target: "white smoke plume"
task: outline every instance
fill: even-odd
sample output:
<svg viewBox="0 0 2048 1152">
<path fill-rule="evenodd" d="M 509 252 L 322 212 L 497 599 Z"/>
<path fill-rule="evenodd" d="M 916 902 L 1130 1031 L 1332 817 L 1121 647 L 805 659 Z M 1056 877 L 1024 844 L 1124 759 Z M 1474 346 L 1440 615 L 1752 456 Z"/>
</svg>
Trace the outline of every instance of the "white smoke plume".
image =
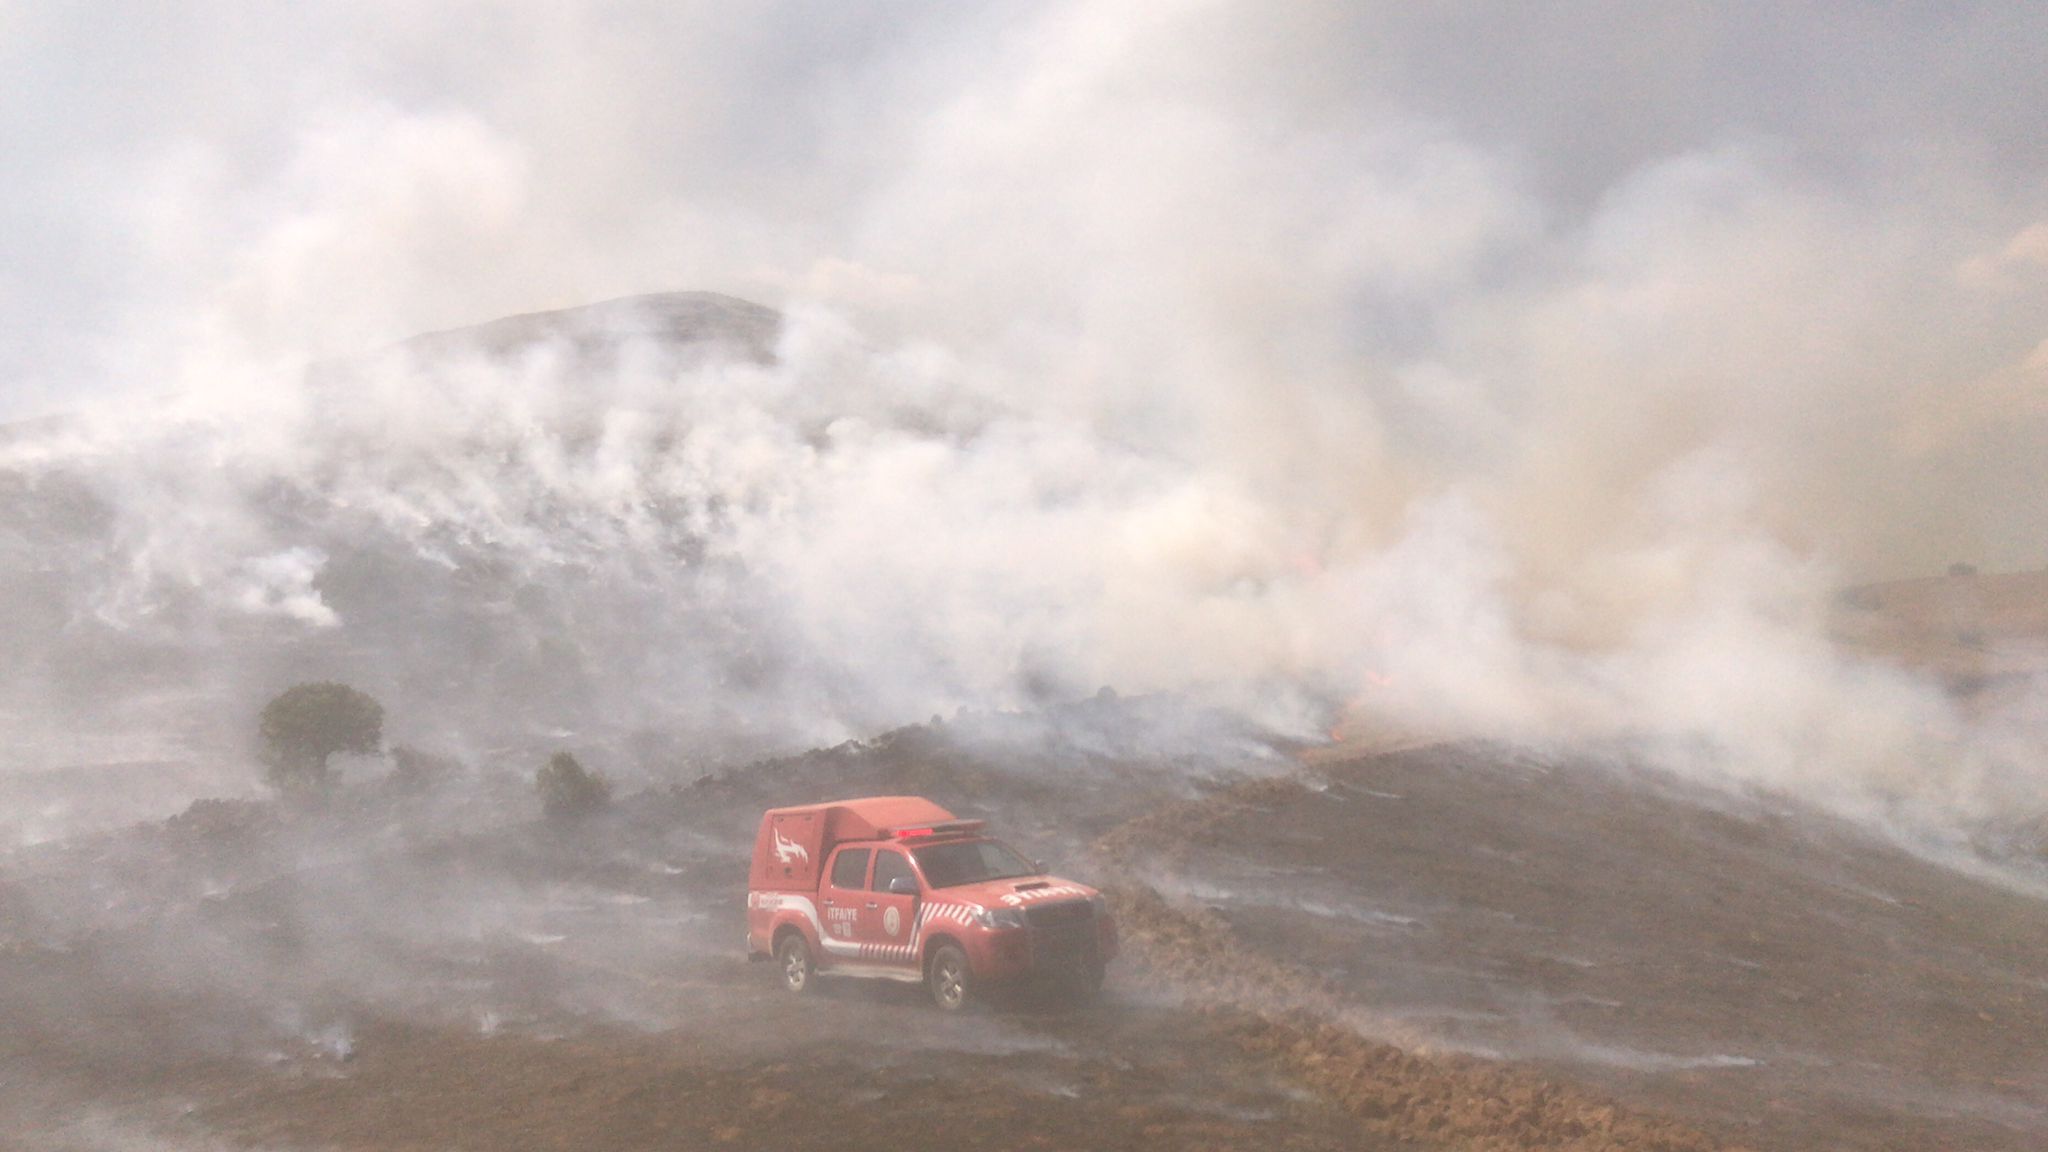
<svg viewBox="0 0 2048 1152">
<path fill-rule="evenodd" d="M 196 743 L 215 748 L 283 681 L 330 673 L 417 705 L 407 723 L 486 743 L 523 724 L 607 731 L 734 729 L 826 741 L 950 710 L 1094 690 L 1216 692 L 1300 733 L 1352 699 L 1369 719 L 1538 740 L 1631 737 L 1668 763 L 1933 826 L 2044 810 L 2040 700 L 1966 712 L 1934 682 L 1842 650 L 1827 635 L 1837 588 L 1972 560 L 1994 570 L 2047 565 L 2048 432 L 2048 153 L 2033 128 L 2042 16 L 1990 9 L 1858 18 L 1760 5 L 1682 20 L 1589 3 L 1532 24 L 1488 9 L 1120 4 L 864 11 L 623 4 L 432 11 L 313 5 L 287 23 L 9 6 L 10 128 L 73 119 L 77 132 L 8 132 L 6 325 L 0 412 L 25 418 L 0 443 L 0 490 L 25 510 L 8 522 L 11 756 L 47 768 L 49 731 L 110 710 L 106 693 L 198 684 L 222 720 Z M 781 312 L 764 349 L 678 357 L 632 308 L 605 313 L 601 359 L 559 331 L 515 352 L 384 347 L 415 332 L 676 287 L 731 292 Z M 768 323 L 739 305 L 697 299 L 730 324 Z"/>
</svg>

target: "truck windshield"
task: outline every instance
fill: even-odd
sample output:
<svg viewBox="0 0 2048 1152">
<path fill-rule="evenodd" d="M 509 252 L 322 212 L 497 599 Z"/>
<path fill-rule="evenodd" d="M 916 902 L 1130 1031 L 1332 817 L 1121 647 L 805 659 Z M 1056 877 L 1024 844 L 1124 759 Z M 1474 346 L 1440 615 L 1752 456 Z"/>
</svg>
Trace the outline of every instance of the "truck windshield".
<svg viewBox="0 0 2048 1152">
<path fill-rule="evenodd" d="M 1039 872 L 1031 863 L 1005 845 L 991 839 L 937 844 L 914 849 L 912 853 L 930 887 L 944 888 L 987 881 L 1035 875 Z"/>
</svg>

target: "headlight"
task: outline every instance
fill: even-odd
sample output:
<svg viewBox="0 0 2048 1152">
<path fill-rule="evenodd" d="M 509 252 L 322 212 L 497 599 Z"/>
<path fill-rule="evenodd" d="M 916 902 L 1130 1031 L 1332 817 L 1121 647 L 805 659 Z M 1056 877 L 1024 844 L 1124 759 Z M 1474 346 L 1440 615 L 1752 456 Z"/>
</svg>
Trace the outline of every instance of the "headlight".
<svg viewBox="0 0 2048 1152">
<path fill-rule="evenodd" d="M 1026 926 L 1023 910 L 1015 908 L 998 908 L 996 909 L 984 909 L 976 913 L 976 922 L 984 928 L 997 929 L 1020 928 Z"/>
</svg>

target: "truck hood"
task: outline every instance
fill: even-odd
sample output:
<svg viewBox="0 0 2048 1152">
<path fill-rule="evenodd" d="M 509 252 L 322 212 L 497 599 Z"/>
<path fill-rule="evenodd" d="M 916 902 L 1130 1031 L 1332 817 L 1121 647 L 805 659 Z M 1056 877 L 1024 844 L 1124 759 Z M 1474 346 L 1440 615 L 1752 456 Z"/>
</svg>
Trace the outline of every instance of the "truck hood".
<svg viewBox="0 0 2048 1152">
<path fill-rule="evenodd" d="M 931 890 L 929 899 L 977 904 L 985 908 L 1024 907 L 1040 903 L 1049 903 L 1094 897 L 1099 893 L 1094 888 L 1054 876 L 1041 875 L 1006 879 Z"/>
</svg>

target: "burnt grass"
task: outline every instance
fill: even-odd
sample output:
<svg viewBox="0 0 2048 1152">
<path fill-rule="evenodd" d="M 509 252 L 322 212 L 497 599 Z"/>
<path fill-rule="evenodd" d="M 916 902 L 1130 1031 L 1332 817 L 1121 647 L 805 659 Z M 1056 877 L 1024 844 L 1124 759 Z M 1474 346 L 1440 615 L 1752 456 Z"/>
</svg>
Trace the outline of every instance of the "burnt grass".
<svg viewBox="0 0 2048 1152">
<path fill-rule="evenodd" d="M 1286 745 L 1176 701 L 1099 699 L 1037 715 L 974 714 L 627 794 L 578 821 L 542 820 L 529 786 L 444 783 L 428 794 L 367 788 L 314 808 L 203 802 L 175 820 L 0 860 L 0 1106 L 24 1148 L 146 1144 L 279 1148 L 843 1147 L 1626 1150 L 2039 1147 L 2043 1065 L 2025 1055 L 2045 1024 L 2030 985 L 2048 951 L 2039 910 L 1795 812 L 1725 805 L 1606 767 L 1540 765 L 1512 750 L 1450 745 L 1303 769 Z M 1111 892 L 1127 948 L 1100 1003 L 1007 997 L 962 1018 L 941 1017 L 910 987 L 847 982 L 800 1001 L 738 955 L 746 855 L 762 807 L 887 792 L 929 795 L 961 815 L 989 817 L 1020 849 Z M 1459 1025 L 1412 1012 L 1419 989 L 1450 1001 L 1506 988 L 1623 1006 L 1567 1024 L 1619 1051 L 1633 1043 L 1764 1052 L 1755 1064 L 1619 1067 L 1553 1046 L 1517 1050 L 1509 1024 Z M 1301 896 L 1317 885 L 1413 912 L 1384 922 L 1336 921 Z M 1913 1015 L 1850 1021 L 1886 996 L 1911 996 Z M 1730 977 L 1713 952 L 1736 946 L 1750 967 Z M 1861 1045 L 1883 1068 L 1857 1070 L 1841 1045 Z M 1553 954 L 1577 947 L 1593 967 L 1558 969 Z M 1970 1049 L 1945 1065 L 1931 1055 L 1945 1044 Z"/>
</svg>

